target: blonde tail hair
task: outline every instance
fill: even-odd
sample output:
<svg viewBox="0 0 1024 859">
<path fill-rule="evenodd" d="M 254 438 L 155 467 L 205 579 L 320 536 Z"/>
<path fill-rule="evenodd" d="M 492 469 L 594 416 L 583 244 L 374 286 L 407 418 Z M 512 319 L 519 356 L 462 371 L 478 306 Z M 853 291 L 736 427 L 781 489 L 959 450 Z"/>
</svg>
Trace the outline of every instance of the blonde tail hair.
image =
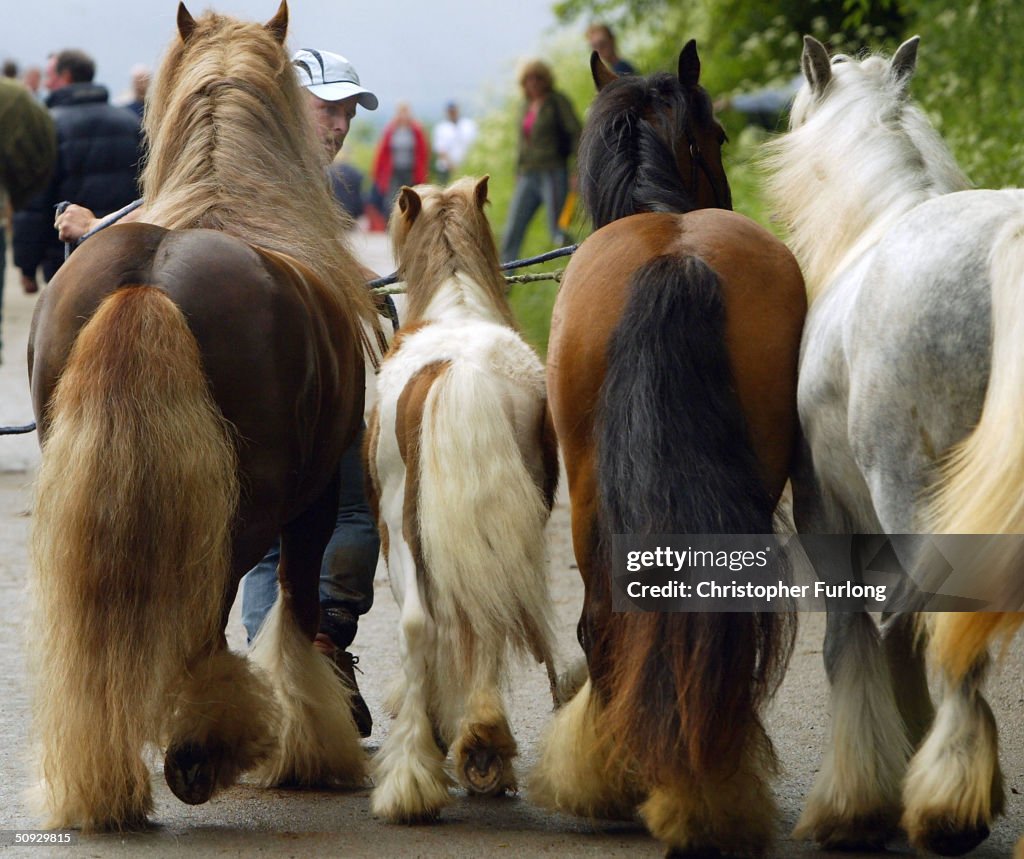
<svg viewBox="0 0 1024 859">
<path fill-rule="evenodd" d="M 456 633 L 455 652 L 445 656 L 458 677 L 469 677 L 474 657 L 492 658 L 505 652 L 506 644 L 544 660 L 550 659 L 552 634 L 545 557 L 544 531 L 549 513 L 542 490 L 530 472 L 508 411 L 507 380 L 457 361 L 433 385 L 425 403 L 421 430 L 420 479 L 418 503 L 421 543 L 428 575 L 427 598 L 440 630 L 472 629 L 477 641 L 470 645 Z"/>
<path fill-rule="evenodd" d="M 158 742 L 167 727 L 171 705 L 191 664 L 219 646 L 231 547 L 231 528 L 238 497 L 235 449 L 229 428 L 209 392 L 197 344 L 180 310 L 157 287 L 125 287 L 108 296 L 80 332 L 50 402 L 37 484 L 31 548 L 34 571 L 34 600 L 29 641 L 34 642 L 35 718 L 44 805 L 50 826 L 101 829 L 139 826 L 152 808 L 148 768 L 141 754 L 147 743 Z"/>
</svg>

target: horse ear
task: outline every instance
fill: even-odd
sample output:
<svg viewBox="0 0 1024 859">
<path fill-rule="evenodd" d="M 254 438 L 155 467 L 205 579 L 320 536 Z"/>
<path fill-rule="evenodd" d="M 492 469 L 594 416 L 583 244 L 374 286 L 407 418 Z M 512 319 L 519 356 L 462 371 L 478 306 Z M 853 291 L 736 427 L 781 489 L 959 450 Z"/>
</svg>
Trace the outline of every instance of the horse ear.
<svg viewBox="0 0 1024 859">
<path fill-rule="evenodd" d="M 415 190 L 408 186 L 402 186 L 398 200 L 399 209 L 403 215 L 408 224 L 412 224 L 420 212 L 422 207 L 421 199 Z"/>
<path fill-rule="evenodd" d="M 832 70 L 827 50 L 823 44 L 809 35 L 804 35 L 804 45 L 801 60 L 801 69 L 810 86 L 812 92 L 819 96 L 832 78 Z"/>
<path fill-rule="evenodd" d="M 917 55 L 920 37 L 916 35 L 899 46 L 890 64 L 890 75 L 905 88 L 908 84 L 916 69 Z"/>
<path fill-rule="evenodd" d="M 270 31 L 279 44 L 283 44 L 285 40 L 287 33 L 289 13 L 288 12 L 287 0 L 281 0 L 278 10 L 270 21 L 264 27 Z"/>
<path fill-rule="evenodd" d="M 185 6 L 184 2 L 179 2 L 177 14 L 177 25 L 179 34 L 182 42 L 187 42 L 192 35 L 196 26 L 196 22 Z"/>
<path fill-rule="evenodd" d="M 590 65 L 593 80 L 597 91 L 599 92 L 610 83 L 618 79 L 618 75 L 613 70 L 609 69 L 601 59 L 597 51 L 593 51 L 591 56 Z"/>
<path fill-rule="evenodd" d="M 686 43 L 679 56 L 678 75 L 680 81 L 686 88 L 694 88 L 698 85 L 700 74 L 700 62 L 695 39 L 691 39 Z"/>
<path fill-rule="evenodd" d="M 477 206 L 482 210 L 488 198 L 488 192 L 489 174 L 482 176 L 476 184 L 474 191 L 474 195 Z"/>
</svg>

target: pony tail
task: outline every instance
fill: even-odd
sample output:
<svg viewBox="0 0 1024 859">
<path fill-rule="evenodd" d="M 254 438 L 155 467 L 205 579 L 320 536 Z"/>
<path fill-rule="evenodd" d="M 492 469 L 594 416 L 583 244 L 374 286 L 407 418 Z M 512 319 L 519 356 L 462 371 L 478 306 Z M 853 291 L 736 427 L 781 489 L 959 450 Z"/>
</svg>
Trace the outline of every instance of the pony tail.
<svg viewBox="0 0 1024 859">
<path fill-rule="evenodd" d="M 140 753 L 148 742 L 161 742 L 178 688 L 189 667 L 218 646 L 228 580 L 232 522 L 238 497 L 235 449 L 229 428 L 210 396 L 197 345 L 180 310 L 157 287 L 125 287 L 108 296 L 79 334 L 50 403 L 36 492 L 31 548 L 35 575 L 30 637 L 34 653 L 36 734 L 41 744 L 42 797 L 51 826 L 99 829 L 141 826 L 151 806 L 149 771 Z"/>
<path fill-rule="evenodd" d="M 993 339 L 990 376 L 980 420 L 973 432 L 948 455 L 924 522 L 927 532 L 939 534 L 1024 534 L 1024 441 L 1018 429 L 1024 424 L 1024 406 L 1020 394 L 1024 387 L 1024 211 L 1005 222 L 994 242 L 990 258 Z M 941 613 L 933 618 L 931 651 L 954 678 L 959 678 L 982 656 L 991 637 L 1010 638 L 1024 622 L 1024 614 L 991 612 Z M 1023 597 L 1019 583 L 1020 557 L 1007 558 L 997 551 L 987 563 L 978 564 L 977 575 L 987 577 L 999 598 L 1020 606 Z"/>
<path fill-rule="evenodd" d="M 599 411 L 599 575 L 594 577 L 595 605 L 610 605 L 610 538 L 612 534 L 772 533 L 774 502 L 763 483 L 734 387 L 724 336 L 725 311 L 717 275 L 698 257 L 666 255 L 651 260 L 633 274 L 626 309 L 608 347 L 608 368 Z M 611 613 L 593 629 L 591 665 L 599 667 L 593 681 L 606 706 L 603 728 L 617 758 L 651 776 L 653 783 L 676 783 L 681 771 L 704 772 L 743 755 L 755 755 L 771 772 L 775 756 L 760 724 L 759 709 L 776 688 L 792 647 L 795 627 L 788 615 L 772 613 L 634 613 Z"/>
<path fill-rule="evenodd" d="M 466 362 L 454 361 L 433 385 L 425 403 L 420 442 L 421 456 L 418 495 L 422 550 L 430 581 L 428 592 L 432 610 L 439 615 L 438 628 L 458 631 L 468 624 L 477 640 L 473 647 L 456 646 L 442 658 L 454 661 L 453 669 L 465 678 L 474 670 L 474 659 L 501 657 L 507 647 L 546 662 L 552 653 L 551 603 L 547 579 L 544 532 L 550 512 L 543 491 L 533 477 L 517 439 L 517 430 L 510 417 L 506 380 L 483 372 Z"/>
</svg>

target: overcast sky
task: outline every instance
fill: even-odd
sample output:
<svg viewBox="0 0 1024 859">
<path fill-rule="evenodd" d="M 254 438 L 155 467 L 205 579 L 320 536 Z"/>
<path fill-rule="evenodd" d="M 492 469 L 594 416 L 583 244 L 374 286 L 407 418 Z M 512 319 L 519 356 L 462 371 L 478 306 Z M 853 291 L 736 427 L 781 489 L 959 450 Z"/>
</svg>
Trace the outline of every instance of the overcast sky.
<svg viewBox="0 0 1024 859">
<path fill-rule="evenodd" d="M 489 85 L 505 92 L 519 58 L 536 54 L 554 27 L 550 0 L 298 0 L 290 0 L 289 48 L 321 48 L 345 55 L 353 62 L 366 86 L 377 92 L 382 105 L 377 115 L 389 116 L 396 100 L 408 100 L 419 116 L 434 120 L 442 111 L 444 102 L 454 97 L 472 111 L 480 107 L 478 100 Z M 97 62 L 97 81 L 106 84 L 115 98 L 128 88 L 130 67 L 139 62 L 155 67 L 174 34 L 177 0 L 0 0 L 0 56 L 17 60 L 20 67 L 32 64 L 44 65 L 47 54 L 70 46 L 85 49 Z M 195 16 L 207 8 L 265 22 L 276 12 L 277 0 L 189 0 L 185 3 Z"/>
</svg>

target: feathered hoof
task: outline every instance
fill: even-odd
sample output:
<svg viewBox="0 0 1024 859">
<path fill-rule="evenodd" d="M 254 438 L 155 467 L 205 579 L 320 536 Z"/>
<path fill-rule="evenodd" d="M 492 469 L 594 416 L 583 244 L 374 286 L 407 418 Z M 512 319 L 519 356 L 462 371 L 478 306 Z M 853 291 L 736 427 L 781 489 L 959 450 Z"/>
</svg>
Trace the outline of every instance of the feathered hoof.
<svg viewBox="0 0 1024 859">
<path fill-rule="evenodd" d="M 419 761 L 410 759 L 401 766 L 391 770 L 380 780 L 371 797 L 371 809 L 374 815 L 381 817 L 392 823 L 411 825 L 436 822 L 443 807 L 452 802 L 441 760 Z"/>
<path fill-rule="evenodd" d="M 166 753 L 164 763 L 164 774 L 167 785 L 177 798 L 186 804 L 197 805 L 207 802 L 213 794 L 217 786 L 217 767 L 205 748 L 192 742 L 179 746 L 170 748 Z"/>
<path fill-rule="evenodd" d="M 907 833 L 912 846 L 921 851 L 929 851 L 942 856 L 958 856 L 969 852 L 983 842 L 990 834 L 989 827 L 983 823 L 966 827 L 960 826 L 950 817 L 935 816 L 921 819 Z"/>
<path fill-rule="evenodd" d="M 441 810 L 452 801 L 448 790 L 435 784 L 409 783 L 403 789 L 400 794 L 394 790 L 377 788 L 374 792 L 371 805 L 374 814 L 392 823 L 410 825 L 427 824 L 436 822 L 440 816 Z"/>
<path fill-rule="evenodd" d="M 887 842 L 898 834 L 899 809 L 893 809 L 869 815 L 846 816 L 832 815 L 812 815 L 807 810 L 792 832 L 794 838 L 814 840 L 822 849 L 848 851 L 854 850 L 875 851 L 884 850 Z"/>
</svg>

